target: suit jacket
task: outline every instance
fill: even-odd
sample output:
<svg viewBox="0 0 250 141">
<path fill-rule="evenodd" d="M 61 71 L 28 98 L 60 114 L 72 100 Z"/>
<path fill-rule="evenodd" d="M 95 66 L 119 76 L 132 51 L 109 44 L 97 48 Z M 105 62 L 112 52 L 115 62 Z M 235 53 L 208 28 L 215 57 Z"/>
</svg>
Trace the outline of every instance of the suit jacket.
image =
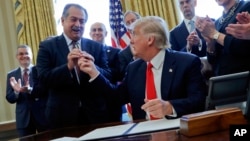
<svg viewBox="0 0 250 141">
<path fill-rule="evenodd" d="M 121 50 L 122 49 L 112 47 L 110 46 L 104 46 L 105 50 L 107 54 L 108 61 L 108 65 L 110 69 L 112 74 L 112 79 L 110 80 L 114 83 L 115 83 L 120 80 L 119 77 L 119 54 Z"/>
<path fill-rule="evenodd" d="M 120 68 L 120 72 L 121 76 L 120 75 L 121 80 L 122 80 L 126 72 L 128 64 L 133 61 L 133 55 L 130 48 L 130 45 L 129 45 L 119 53 Z"/>
<path fill-rule="evenodd" d="M 7 76 L 7 81 L 6 98 L 9 103 L 16 103 L 16 123 L 17 129 L 22 129 L 27 127 L 30 122 L 32 115 L 34 119 L 35 117 L 35 125 L 34 125 L 37 129 L 39 131 L 46 130 L 46 122 L 44 114 L 45 111 L 44 106 L 46 101 L 35 94 L 34 94 L 33 90 L 29 93 L 19 93 L 19 96 L 17 97 L 13 89 L 10 84 L 10 80 L 9 79 L 14 76 L 16 80 L 21 79 L 22 81 L 22 85 L 24 85 L 22 78 L 21 68 L 16 68 L 8 73 Z M 33 73 L 31 68 L 31 72 L 29 74 L 29 82 L 31 87 L 33 87 L 33 81 L 32 77 Z M 33 124 L 33 123 L 34 122 L 30 123 Z"/>
<path fill-rule="evenodd" d="M 105 49 L 107 54 L 108 60 L 108 65 L 111 70 L 112 76 L 111 83 L 116 84 L 122 79 L 120 79 L 119 64 L 120 66 L 119 61 L 118 55 L 121 50 L 119 48 L 115 48 L 110 46 L 104 46 Z M 109 113 L 109 122 L 114 122 L 121 121 L 122 115 L 122 105 L 118 102 L 115 100 L 108 100 L 107 105 Z"/>
<path fill-rule="evenodd" d="M 92 89 L 89 86 L 89 81 L 90 77 L 86 74 L 81 71 L 79 75 L 80 81 L 80 85 L 76 78 L 76 74 L 75 70 L 69 71 L 67 64 L 67 56 L 69 52 L 69 48 L 63 35 L 60 36 L 57 36 L 49 40 L 46 40 L 40 43 L 39 48 L 37 60 L 37 65 L 38 75 L 41 82 L 48 87 L 48 99 L 46 111 L 46 115 L 48 119 L 51 126 L 50 128 L 55 128 L 85 124 L 99 123 L 106 122 L 108 116 L 107 111 L 106 100 L 104 96 L 100 95 L 100 93 L 94 93 Z M 111 78 L 110 71 L 108 68 L 106 54 L 102 45 L 89 39 L 81 38 L 81 50 L 85 51 L 91 54 L 95 59 L 95 64 L 97 68 L 104 76 L 110 79 Z"/>
<path fill-rule="evenodd" d="M 164 61 L 161 79 L 161 95 L 163 100 L 168 100 L 173 106 L 177 114 L 177 117 L 187 114 L 203 111 L 205 106 L 206 91 L 205 87 L 205 83 L 202 76 L 200 69 L 201 65 L 200 59 L 194 55 L 181 52 L 177 52 L 172 50 L 166 50 L 165 60 Z M 140 108 L 144 104 L 145 94 L 146 70 L 147 65 L 145 61 L 138 59 L 128 65 L 128 69 L 125 78 L 121 84 L 117 87 L 110 84 L 106 78 L 99 75 L 92 83 L 92 87 L 98 87 L 100 91 L 105 91 L 109 94 L 110 98 L 114 98 L 119 99 L 121 103 L 126 103 L 130 102 L 132 107 L 132 115 L 134 120 L 139 119 L 145 119 L 146 113 Z"/>
<path fill-rule="evenodd" d="M 186 48 L 187 44 L 187 40 L 186 40 L 189 34 L 189 33 L 184 21 L 182 23 L 178 25 L 173 29 L 170 32 L 170 40 L 171 48 L 174 50 L 187 52 Z M 202 42 L 202 49 L 203 50 L 199 51 L 198 46 L 194 46 L 193 45 L 191 54 L 192 53 L 200 57 L 202 57 L 206 56 L 206 43 L 205 41 L 198 30 L 196 30 L 197 33 Z"/>
</svg>

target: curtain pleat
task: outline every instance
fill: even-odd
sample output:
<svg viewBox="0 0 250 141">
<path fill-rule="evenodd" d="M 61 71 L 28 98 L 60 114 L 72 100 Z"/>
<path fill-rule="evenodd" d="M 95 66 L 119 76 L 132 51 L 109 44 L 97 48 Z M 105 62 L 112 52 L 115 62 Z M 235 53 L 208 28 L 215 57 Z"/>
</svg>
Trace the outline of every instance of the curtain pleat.
<svg viewBox="0 0 250 141">
<path fill-rule="evenodd" d="M 142 16 L 159 16 L 163 18 L 167 23 L 169 27 L 169 29 L 171 29 L 177 25 L 181 20 L 180 12 L 179 11 L 177 5 L 177 1 L 173 0 L 121 0 L 122 6 L 123 6 L 123 10 L 124 12 L 128 10 L 136 11 L 137 12 Z"/>
<path fill-rule="evenodd" d="M 35 63 L 36 58 L 38 50 L 39 43 L 43 40 L 49 36 L 55 35 L 57 34 L 56 30 L 56 26 L 54 16 L 54 10 L 53 1 L 51 0 L 13 0 L 13 3 L 15 7 L 15 13 L 16 25 L 18 40 L 18 44 L 25 44 L 29 45 L 32 49 L 33 53 L 33 62 Z"/>
</svg>

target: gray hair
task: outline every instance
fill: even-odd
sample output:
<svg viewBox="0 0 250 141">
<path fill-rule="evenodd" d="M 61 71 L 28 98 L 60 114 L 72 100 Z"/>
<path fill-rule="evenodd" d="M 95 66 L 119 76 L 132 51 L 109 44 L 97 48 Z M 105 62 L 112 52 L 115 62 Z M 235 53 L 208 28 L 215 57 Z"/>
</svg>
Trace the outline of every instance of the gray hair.
<svg viewBox="0 0 250 141">
<path fill-rule="evenodd" d="M 164 19 L 160 18 L 162 17 L 154 16 L 147 16 L 139 19 L 132 24 L 132 28 L 134 29 L 136 27 L 140 27 L 141 31 L 146 35 L 150 35 L 154 36 L 156 40 L 155 42 L 156 46 L 160 49 L 166 48 L 170 48 L 169 37 L 169 31 L 168 26 Z"/>
<path fill-rule="evenodd" d="M 141 17 L 142 16 L 138 13 L 134 11 L 130 10 L 126 11 L 124 14 L 123 20 L 124 24 L 126 22 L 124 21 L 126 16 L 131 13 L 132 15 L 133 13 L 136 17 L 136 19 L 140 19 Z"/>
<path fill-rule="evenodd" d="M 88 14 L 86 9 L 80 5 L 78 4 L 70 3 L 66 5 L 65 6 L 63 10 L 62 17 L 66 17 L 65 18 L 69 15 L 68 10 L 70 7 L 75 7 L 83 11 L 85 16 L 86 16 L 85 19 L 86 17 L 85 22 L 87 22 L 88 18 Z"/>
</svg>

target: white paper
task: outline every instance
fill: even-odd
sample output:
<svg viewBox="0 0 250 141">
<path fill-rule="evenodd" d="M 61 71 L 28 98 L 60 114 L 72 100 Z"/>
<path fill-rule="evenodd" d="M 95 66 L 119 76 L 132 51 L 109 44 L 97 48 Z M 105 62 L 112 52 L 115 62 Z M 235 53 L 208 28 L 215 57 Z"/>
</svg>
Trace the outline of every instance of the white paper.
<svg viewBox="0 0 250 141">
<path fill-rule="evenodd" d="M 179 128 L 180 126 L 180 121 L 179 117 L 178 119 L 171 119 L 169 120 L 165 118 L 161 119 L 155 120 L 143 121 L 145 122 L 140 122 L 127 134 L 133 134 L 146 132 L 162 130 L 167 129 Z"/>
<path fill-rule="evenodd" d="M 101 128 L 96 129 L 78 138 L 78 140 L 90 140 L 107 138 L 112 137 L 116 137 L 133 134 L 149 132 L 162 130 L 167 129 L 179 128 L 180 126 L 180 119 L 173 119 L 169 120 L 164 118 L 165 119 L 153 120 L 136 123 L 131 123 L 122 125 L 112 126 Z"/>
<path fill-rule="evenodd" d="M 136 123 L 130 123 L 128 124 L 120 125 L 107 127 L 101 128 L 96 129 L 78 138 L 78 140 L 90 140 L 102 138 L 112 137 L 116 137 L 124 135 L 124 133 L 132 127 Z"/>
<path fill-rule="evenodd" d="M 51 140 L 52 141 L 77 141 L 78 139 L 74 137 L 62 137 L 60 138 L 59 138 Z"/>
</svg>

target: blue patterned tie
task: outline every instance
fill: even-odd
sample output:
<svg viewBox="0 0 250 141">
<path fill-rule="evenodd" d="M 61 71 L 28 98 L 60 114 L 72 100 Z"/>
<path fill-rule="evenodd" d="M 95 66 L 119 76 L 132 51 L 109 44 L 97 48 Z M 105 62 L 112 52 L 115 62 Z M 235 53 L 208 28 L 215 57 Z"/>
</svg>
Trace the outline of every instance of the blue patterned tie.
<svg viewBox="0 0 250 141">
<path fill-rule="evenodd" d="M 189 21 L 190 27 L 190 32 L 193 32 L 195 29 L 195 25 L 193 20 L 191 20 Z"/>
</svg>

